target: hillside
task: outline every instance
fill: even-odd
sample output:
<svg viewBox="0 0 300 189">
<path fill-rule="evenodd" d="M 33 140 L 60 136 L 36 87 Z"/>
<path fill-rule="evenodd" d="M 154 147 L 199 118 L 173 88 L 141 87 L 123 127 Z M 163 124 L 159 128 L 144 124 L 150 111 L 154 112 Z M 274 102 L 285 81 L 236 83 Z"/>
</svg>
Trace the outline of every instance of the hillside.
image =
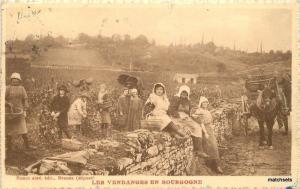
<svg viewBox="0 0 300 189">
<path fill-rule="evenodd" d="M 106 66 L 106 64 L 102 57 L 97 51 L 93 49 L 79 48 L 66 48 L 62 47 L 60 48 L 50 48 L 46 51 L 42 52 L 40 56 L 33 60 L 32 64 L 47 65 L 68 65 L 73 66 L 71 65 L 90 66 Z"/>
<path fill-rule="evenodd" d="M 246 70 L 258 67 L 266 64 L 265 69 L 273 69 L 277 66 L 281 71 L 282 67 L 290 67 L 292 52 L 290 51 L 270 50 L 270 52 L 257 52 L 249 53 L 245 51 L 236 50 L 225 47 L 215 45 L 214 42 L 202 43 L 170 45 L 156 45 L 155 41 L 149 41 L 146 36 L 142 35 L 132 39 L 129 35 L 122 36 L 118 35 L 114 35 L 110 37 L 100 36 L 89 36 L 83 33 L 74 39 L 67 39 L 62 36 L 58 37 L 47 36 L 37 39 L 30 35 L 23 41 L 19 40 L 9 41 L 6 42 L 6 53 L 14 53 L 18 52 L 31 55 L 33 58 L 32 63 L 40 65 L 89 66 L 104 67 L 108 69 L 141 71 L 160 72 L 202 73 L 212 72 L 229 74 L 243 72 Z"/>
<path fill-rule="evenodd" d="M 241 70 L 245 69 L 247 65 L 236 61 L 233 64 L 233 61 L 225 61 L 220 57 L 215 57 L 207 53 L 198 53 L 188 52 L 191 54 L 187 57 L 184 52 L 180 52 L 176 51 L 172 52 L 167 52 L 161 51 L 159 52 L 154 52 L 151 58 L 147 60 L 139 59 L 132 61 L 132 69 L 135 70 L 158 71 L 167 71 L 189 73 L 198 73 L 213 72 L 217 71 L 219 65 L 224 64 L 226 69 L 231 70 Z M 32 60 L 32 64 L 45 65 L 54 65 L 77 66 L 87 66 L 108 67 L 122 69 L 129 69 L 130 61 L 127 57 L 120 58 L 117 60 L 110 59 L 106 61 L 103 57 L 103 53 L 98 50 L 93 48 L 81 47 L 76 48 L 62 47 L 55 48 L 50 48 L 46 51 L 41 52 L 39 56 L 38 56 Z"/>
</svg>

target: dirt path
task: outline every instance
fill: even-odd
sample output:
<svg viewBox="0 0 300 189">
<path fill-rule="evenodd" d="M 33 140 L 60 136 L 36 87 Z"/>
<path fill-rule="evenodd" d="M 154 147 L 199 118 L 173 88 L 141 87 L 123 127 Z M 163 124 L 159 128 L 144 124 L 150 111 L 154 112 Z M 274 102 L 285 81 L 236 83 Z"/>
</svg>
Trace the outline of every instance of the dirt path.
<svg viewBox="0 0 300 189">
<path fill-rule="evenodd" d="M 260 176 L 266 175 L 270 176 L 289 175 L 291 174 L 291 133 L 287 136 L 283 136 L 281 131 L 275 129 L 273 136 L 273 142 L 274 150 L 264 149 L 258 149 L 258 133 L 254 133 L 248 137 L 242 136 L 233 137 L 229 142 L 230 146 L 229 146 L 228 150 L 224 151 L 223 155 L 221 158 L 221 163 L 224 170 L 224 175 L 232 175 L 239 176 L 237 175 L 249 176 L 253 175 Z"/>
</svg>

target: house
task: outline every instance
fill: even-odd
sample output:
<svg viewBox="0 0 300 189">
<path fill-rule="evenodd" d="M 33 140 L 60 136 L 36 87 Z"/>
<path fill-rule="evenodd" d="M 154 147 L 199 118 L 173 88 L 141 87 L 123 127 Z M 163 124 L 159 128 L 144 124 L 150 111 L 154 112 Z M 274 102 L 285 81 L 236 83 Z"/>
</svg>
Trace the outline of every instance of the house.
<svg viewBox="0 0 300 189">
<path fill-rule="evenodd" d="M 197 83 L 197 79 L 199 75 L 197 74 L 189 74 L 177 73 L 176 75 L 175 73 L 174 80 L 177 81 L 179 83 L 185 84 L 186 83 L 196 84 Z"/>
</svg>

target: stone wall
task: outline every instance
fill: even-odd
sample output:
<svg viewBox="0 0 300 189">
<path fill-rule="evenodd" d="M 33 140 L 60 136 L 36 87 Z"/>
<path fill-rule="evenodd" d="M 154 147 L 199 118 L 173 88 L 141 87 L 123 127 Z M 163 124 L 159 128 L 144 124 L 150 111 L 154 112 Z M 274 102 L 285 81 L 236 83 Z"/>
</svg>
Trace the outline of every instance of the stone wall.
<svg viewBox="0 0 300 189">
<path fill-rule="evenodd" d="M 178 139 L 172 138 L 169 134 L 162 132 L 157 132 L 145 130 L 143 129 L 128 133 L 120 133 L 113 136 L 113 141 L 104 140 L 91 143 L 89 146 L 105 154 L 104 158 L 111 157 L 115 160 L 109 166 L 105 165 L 105 167 L 99 160 L 99 156 L 95 156 L 90 159 L 90 162 L 102 169 L 108 170 L 108 174 L 119 175 L 186 175 L 189 165 L 191 164 L 193 148 L 191 139 Z"/>
<path fill-rule="evenodd" d="M 46 158 L 27 168 L 27 172 L 31 174 L 66 174 L 70 175 L 74 174 L 91 175 L 186 175 L 191 163 L 193 155 L 193 148 L 191 138 L 183 139 L 176 139 L 164 132 L 158 132 L 142 129 L 131 132 L 119 133 L 115 133 L 110 140 L 101 140 L 93 142 L 84 147 L 85 150 L 75 152 L 71 152 L 50 158 Z"/>
<path fill-rule="evenodd" d="M 191 138 L 183 139 L 179 139 L 172 137 L 167 133 L 163 132 L 151 131 L 145 129 L 142 129 L 131 132 L 115 132 L 110 139 L 105 139 L 92 142 L 83 146 L 83 151 L 71 152 L 42 160 L 31 166 L 26 169 L 29 174 L 66 174 L 70 175 L 74 174 L 89 175 L 176 175 L 187 175 L 191 174 L 190 169 L 193 162 L 193 147 Z M 231 111 L 232 108 L 221 108 L 213 111 L 214 122 L 215 126 L 215 133 L 218 140 L 223 146 L 225 138 L 231 135 L 232 125 L 230 114 L 234 114 L 234 111 Z M 202 167 L 206 165 L 201 164 Z M 205 175 L 200 173 L 198 175 Z"/>
</svg>

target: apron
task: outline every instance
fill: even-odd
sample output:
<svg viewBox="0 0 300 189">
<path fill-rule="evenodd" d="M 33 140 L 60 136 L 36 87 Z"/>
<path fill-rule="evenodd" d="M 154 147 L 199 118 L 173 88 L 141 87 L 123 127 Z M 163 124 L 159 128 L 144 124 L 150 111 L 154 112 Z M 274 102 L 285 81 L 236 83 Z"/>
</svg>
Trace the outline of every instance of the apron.
<svg viewBox="0 0 300 189">
<path fill-rule="evenodd" d="M 23 111 L 24 107 L 24 101 L 27 100 L 27 95 L 23 86 L 8 86 L 6 90 L 6 101 L 12 103 L 13 105 L 14 106 L 22 109 Z M 6 120 L 5 124 L 6 134 L 10 136 L 12 135 L 16 135 L 27 134 L 28 130 L 27 129 L 25 117 L 26 116 L 22 115 L 21 116 L 13 120 Z"/>
<path fill-rule="evenodd" d="M 184 126 L 188 128 L 191 133 L 192 136 L 197 137 L 202 137 L 202 130 L 201 126 L 190 117 L 186 112 L 189 112 L 189 106 L 188 104 L 184 106 L 185 105 L 180 104 L 178 109 L 179 111 L 180 118 L 178 119 L 176 119 L 175 117 L 174 122 L 182 126 Z M 184 117 L 186 119 L 181 119 Z"/>
</svg>

